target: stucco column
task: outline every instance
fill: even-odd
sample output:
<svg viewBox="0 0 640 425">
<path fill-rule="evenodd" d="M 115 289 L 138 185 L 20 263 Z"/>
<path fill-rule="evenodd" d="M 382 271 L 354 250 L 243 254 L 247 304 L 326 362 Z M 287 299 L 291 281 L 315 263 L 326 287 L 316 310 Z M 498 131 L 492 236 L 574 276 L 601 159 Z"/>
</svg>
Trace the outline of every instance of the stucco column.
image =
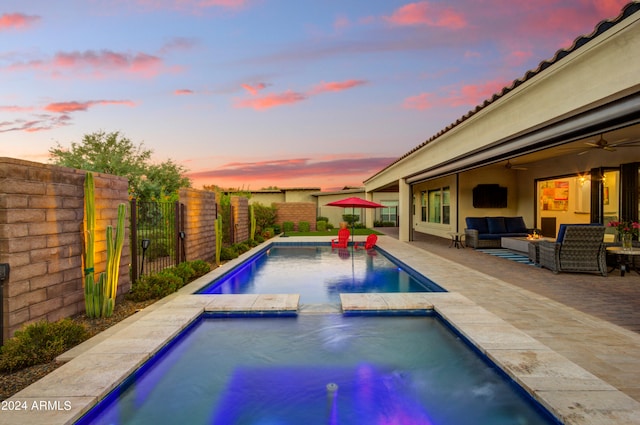
<svg viewBox="0 0 640 425">
<path fill-rule="evenodd" d="M 398 205 L 399 227 L 399 240 L 406 242 L 410 240 L 411 224 L 411 213 L 412 215 L 411 206 L 411 186 L 403 179 L 399 179 L 399 201 Z"/>
<path fill-rule="evenodd" d="M 369 228 L 373 228 L 374 226 L 375 208 L 364 208 L 362 210 L 365 216 L 365 220 L 364 224 Z M 364 199 L 373 202 L 373 192 L 365 192 L 365 194 Z"/>
</svg>

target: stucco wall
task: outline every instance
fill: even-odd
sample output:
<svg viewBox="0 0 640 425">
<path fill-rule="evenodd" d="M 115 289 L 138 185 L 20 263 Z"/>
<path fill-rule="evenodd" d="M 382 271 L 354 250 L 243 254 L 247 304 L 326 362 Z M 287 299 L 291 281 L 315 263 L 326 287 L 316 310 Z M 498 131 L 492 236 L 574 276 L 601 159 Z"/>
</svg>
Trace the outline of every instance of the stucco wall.
<svg viewBox="0 0 640 425">
<path fill-rule="evenodd" d="M 52 321 L 84 312 L 84 298 L 82 286 L 82 268 L 84 197 L 84 171 L 7 158 L 0 158 L 0 263 L 9 263 L 10 275 L 3 288 L 3 338 L 7 339 L 24 324 L 44 319 Z M 106 225 L 116 225 L 118 204 L 128 202 L 127 179 L 94 172 L 96 215 L 96 273 L 104 272 L 106 259 Z M 122 294 L 130 289 L 130 280 L 128 270 L 131 259 L 129 245 L 129 232 L 128 225 L 121 260 L 118 293 Z"/>
</svg>

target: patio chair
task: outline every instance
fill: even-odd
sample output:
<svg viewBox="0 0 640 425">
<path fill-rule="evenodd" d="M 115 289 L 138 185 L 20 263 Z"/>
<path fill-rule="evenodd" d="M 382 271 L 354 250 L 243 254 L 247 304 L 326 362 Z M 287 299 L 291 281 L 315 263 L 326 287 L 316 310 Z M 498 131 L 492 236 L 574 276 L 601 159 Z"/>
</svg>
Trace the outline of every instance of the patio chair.
<svg viewBox="0 0 640 425">
<path fill-rule="evenodd" d="M 543 240 L 539 242 L 540 266 L 549 269 L 555 274 L 562 272 L 598 272 L 603 276 L 607 276 L 606 255 L 606 250 L 603 240 L 605 232 L 605 227 L 601 225 L 567 225 L 563 224 L 560 227 L 556 241 Z"/>
<path fill-rule="evenodd" d="M 348 241 L 350 236 L 350 232 L 347 228 L 343 228 L 338 231 L 338 237 L 337 239 L 335 238 L 331 240 L 331 245 L 332 249 L 335 248 L 346 248 L 348 245 Z"/>
<path fill-rule="evenodd" d="M 372 249 L 374 248 L 378 238 L 376 234 L 371 234 L 369 235 L 368 235 L 364 244 L 364 249 L 367 250 Z M 356 242 L 354 248 L 358 249 L 361 242 Z"/>
</svg>

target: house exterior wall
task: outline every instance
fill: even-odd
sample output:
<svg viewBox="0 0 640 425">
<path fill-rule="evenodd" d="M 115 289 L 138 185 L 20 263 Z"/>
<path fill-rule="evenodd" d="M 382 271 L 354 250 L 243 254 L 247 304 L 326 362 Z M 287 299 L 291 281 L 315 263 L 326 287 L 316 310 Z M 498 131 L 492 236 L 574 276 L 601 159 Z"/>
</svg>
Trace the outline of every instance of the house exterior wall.
<svg viewBox="0 0 640 425">
<path fill-rule="evenodd" d="M 53 321 L 84 312 L 84 299 L 82 279 L 83 228 L 85 171 L 7 158 L 0 158 L 0 263 L 8 263 L 10 267 L 9 279 L 4 281 L 3 294 L 3 339 L 7 339 L 23 325 L 40 320 Z M 96 273 L 104 272 L 106 264 L 106 225 L 116 225 L 118 204 L 123 203 L 128 204 L 128 182 L 123 178 L 94 172 L 96 215 Z M 126 232 L 120 267 L 118 294 L 128 292 L 131 284 L 128 271 L 131 262 L 128 225 Z"/>
<path fill-rule="evenodd" d="M 640 86 L 640 55 L 632 53 L 640 50 L 640 13 L 636 13 L 580 48 L 474 114 L 437 138 L 365 182 L 367 193 L 411 175 L 488 145 L 531 130 L 541 126 L 623 97 Z"/>
<path fill-rule="evenodd" d="M 635 13 L 522 83 L 483 108 L 465 117 L 432 140 L 365 181 L 366 193 L 374 192 L 396 182 L 399 186 L 400 240 L 408 240 L 408 230 L 403 229 L 413 216 L 407 205 L 411 205 L 412 189 L 408 195 L 404 190 L 405 178 L 418 175 L 455 159 L 559 122 L 568 120 L 582 113 L 638 92 L 640 85 L 640 55 L 635 54 L 640 48 L 640 13 Z M 487 211 L 482 214 L 477 214 L 471 205 L 469 187 L 474 178 L 488 177 L 497 172 L 503 175 L 507 170 L 492 171 L 487 168 L 477 174 L 475 170 L 459 173 L 461 186 L 457 224 L 459 229 L 464 229 L 464 217 L 470 215 L 487 215 L 500 212 L 524 216 L 527 225 L 534 227 L 536 205 L 534 179 L 583 172 L 595 167 L 617 167 L 621 164 L 640 160 L 640 154 L 630 149 L 619 149 L 627 157 L 617 157 L 621 152 L 605 152 L 598 150 L 580 156 L 564 157 L 542 162 L 539 167 L 503 177 L 496 176 L 497 181 L 508 183 L 510 193 L 518 193 L 517 202 L 503 211 Z M 578 222 L 585 217 L 562 217 L 563 222 Z M 442 234 L 444 229 L 435 229 L 436 234 Z M 541 139 L 544 135 L 535 135 Z"/>
<path fill-rule="evenodd" d="M 253 192 L 249 200 L 249 204 L 254 204 L 258 203 L 265 206 L 270 206 L 275 203 L 285 202 L 285 198 L 284 193 L 280 192 L 271 192 L 267 193 L 259 192 Z"/>
</svg>

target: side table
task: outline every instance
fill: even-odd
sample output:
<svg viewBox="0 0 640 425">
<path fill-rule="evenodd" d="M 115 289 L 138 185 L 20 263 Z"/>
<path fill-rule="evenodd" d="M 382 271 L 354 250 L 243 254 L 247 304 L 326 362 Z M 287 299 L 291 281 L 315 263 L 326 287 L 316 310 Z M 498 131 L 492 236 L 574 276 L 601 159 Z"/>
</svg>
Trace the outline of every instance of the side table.
<svg viewBox="0 0 640 425">
<path fill-rule="evenodd" d="M 451 237 L 451 244 L 450 242 L 449 248 L 454 247 L 458 249 L 461 247 L 464 248 L 463 239 L 466 233 L 462 232 L 450 232 L 448 233 Z"/>
<path fill-rule="evenodd" d="M 626 271 L 633 270 L 640 274 L 640 272 L 634 266 L 634 256 L 640 256 L 640 248 L 623 249 L 621 246 L 611 246 L 606 248 L 607 252 L 616 255 L 616 264 L 612 272 L 616 268 L 620 268 L 620 276 L 624 276 Z"/>
</svg>

